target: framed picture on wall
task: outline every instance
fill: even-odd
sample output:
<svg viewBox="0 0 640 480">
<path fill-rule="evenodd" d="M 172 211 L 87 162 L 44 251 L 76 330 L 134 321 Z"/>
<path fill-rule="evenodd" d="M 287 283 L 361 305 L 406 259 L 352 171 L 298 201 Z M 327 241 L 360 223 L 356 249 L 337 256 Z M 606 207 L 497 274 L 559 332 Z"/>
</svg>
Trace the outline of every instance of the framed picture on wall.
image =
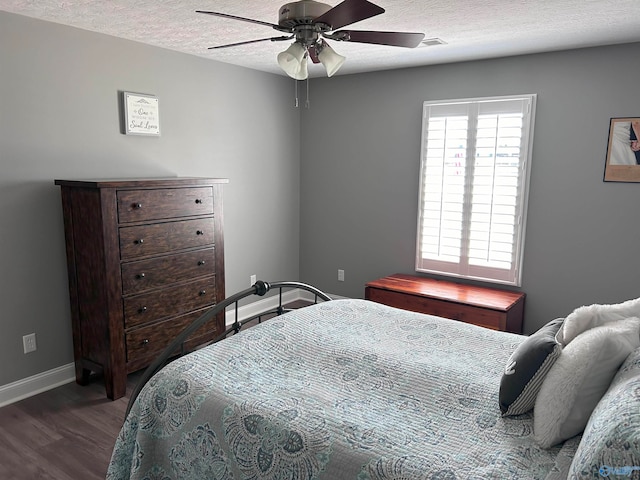
<svg viewBox="0 0 640 480">
<path fill-rule="evenodd" d="M 130 135 L 144 135 L 159 136 L 160 132 L 158 98 L 152 95 L 141 94 L 128 92 L 123 92 L 124 118 L 125 134 Z"/>
<path fill-rule="evenodd" d="M 640 117 L 622 117 L 620 118 L 611 118 L 604 177 L 604 181 L 623 182 L 640 182 Z"/>
</svg>

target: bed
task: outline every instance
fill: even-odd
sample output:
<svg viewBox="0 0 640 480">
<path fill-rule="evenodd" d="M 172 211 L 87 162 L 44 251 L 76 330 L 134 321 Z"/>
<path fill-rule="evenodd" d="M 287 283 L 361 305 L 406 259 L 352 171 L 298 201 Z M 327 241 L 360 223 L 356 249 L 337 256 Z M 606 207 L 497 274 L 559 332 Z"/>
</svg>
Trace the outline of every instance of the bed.
<svg viewBox="0 0 640 480">
<path fill-rule="evenodd" d="M 432 316 L 405 311 L 363 300 L 343 299 L 318 303 L 269 320 L 169 363 L 141 386 L 116 442 L 107 476 L 108 480 L 139 479 L 297 479 L 365 480 L 460 479 L 565 479 L 581 442 L 580 434 L 550 448 L 542 448 L 533 440 L 533 413 L 504 417 L 498 407 L 498 387 L 510 354 L 528 337 Z M 595 473 L 589 455 L 580 463 L 584 472 Z"/>
</svg>

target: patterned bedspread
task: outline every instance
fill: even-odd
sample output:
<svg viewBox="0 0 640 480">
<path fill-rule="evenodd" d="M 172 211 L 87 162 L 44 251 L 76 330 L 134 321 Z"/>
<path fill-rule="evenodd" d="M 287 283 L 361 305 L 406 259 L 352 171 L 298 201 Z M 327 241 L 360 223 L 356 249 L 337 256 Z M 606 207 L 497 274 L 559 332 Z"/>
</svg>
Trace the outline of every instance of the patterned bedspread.
<svg viewBox="0 0 640 480">
<path fill-rule="evenodd" d="M 107 476 L 108 480 L 125 479 L 208 479 L 297 480 L 526 479 L 564 478 L 579 439 L 575 438 L 551 450 L 542 450 L 533 443 L 531 414 L 502 419 L 498 405 L 499 380 L 507 358 L 524 337 L 431 316 L 416 314 L 361 300 L 336 300 L 297 310 L 244 331 L 221 342 L 174 361 L 153 377 L 142 391 L 117 440 Z"/>
</svg>

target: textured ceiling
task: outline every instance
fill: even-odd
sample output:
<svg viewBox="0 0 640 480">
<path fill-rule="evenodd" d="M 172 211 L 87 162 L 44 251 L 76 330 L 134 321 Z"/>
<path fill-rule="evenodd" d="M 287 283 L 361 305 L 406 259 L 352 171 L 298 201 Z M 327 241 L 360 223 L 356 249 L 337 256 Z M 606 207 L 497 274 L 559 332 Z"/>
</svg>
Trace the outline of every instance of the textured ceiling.
<svg viewBox="0 0 640 480">
<path fill-rule="evenodd" d="M 334 50 L 348 58 L 338 74 L 343 74 L 584 47 L 640 41 L 640 0 L 371 0 L 386 10 L 385 14 L 345 27 L 349 29 L 424 32 L 427 38 L 437 37 L 447 44 L 413 49 L 330 41 Z M 275 0 L 0 0 L 0 10 L 76 27 L 259 70 L 282 74 L 276 63 L 277 54 L 288 46 L 289 42 L 266 42 L 217 50 L 207 50 L 211 46 L 282 35 L 269 27 L 245 22 L 199 14 L 194 10 L 212 10 L 276 24 L 279 7 L 288 1 Z M 321 76 L 325 73 L 320 65 L 309 65 L 310 76 Z M 335 6 L 339 1 L 325 0 Z"/>
</svg>

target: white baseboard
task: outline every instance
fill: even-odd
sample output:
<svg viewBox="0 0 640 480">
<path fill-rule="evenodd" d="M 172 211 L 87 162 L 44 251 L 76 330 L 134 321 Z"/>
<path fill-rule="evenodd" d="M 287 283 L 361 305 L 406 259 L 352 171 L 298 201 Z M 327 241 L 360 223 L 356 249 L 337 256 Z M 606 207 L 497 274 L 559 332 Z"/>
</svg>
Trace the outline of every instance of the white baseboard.
<svg viewBox="0 0 640 480">
<path fill-rule="evenodd" d="M 0 387 L 0 407 L 5 406 L 18 401 L 35 395 L 68 383 L 75 381 L 75 368 L 73 363 L 70 363 L 17 381 Z"/>
<path fill-rule="evenodd" d="M 258 315 L 262 312 L 270 311 L 278 307 L 279 303 L 279 295 L 275 295 L 238 307 L 238 320 L 246 319 Z M 284 305 L 299 300 L 314 302 L 314 296 L 311 292 L 300 290 L 290 290 L 282 293 L 282 304 Z M 230 326 L 235 320 L 235 309 L 229 307 L 226 311 L 226 327 Z M 328 295 L 333 299 L 345 298 L 335 295 Z"/>
<path fill-rule="evenodd" d="M 75 381 L 75 365 L 71 363 L 17 381 L 0 387 L 0 407 L 5 406 L 68 383 Z M 238 320 L 243 320 L 278 307 L 279 303 L 279 295 L 274 295 L 243 306 L 238 307 Z M 292 290 L 282 293 L 282 305 L 298 300 L 314 301 L 314 296 L 309 291 Z M 226 325 L 230 326 L 235 320 L 235 309 L 228 308 L 226 312 Z M 329 295 L 333 299 L 342 298 L 336 295 Z"/>
<path fill-rule="evenodd" d="M 266 297 L 251 303 L 244 305 L 238 307 L 238 320 L 242 320 L 250 318 L 263 312 L 269 311 L 276 308 L 279 304 L 279 297 L 275 294 L 274 296 Z M 285 304 L 302 298 L 299 291 L 291 291 L 283 292 L 282 297 L 282 303 Z M 230 306 L 226 310 L 225 322 L 227 327 L 234 323 L 236 316 L 236 310 Z"/>
</svg>

